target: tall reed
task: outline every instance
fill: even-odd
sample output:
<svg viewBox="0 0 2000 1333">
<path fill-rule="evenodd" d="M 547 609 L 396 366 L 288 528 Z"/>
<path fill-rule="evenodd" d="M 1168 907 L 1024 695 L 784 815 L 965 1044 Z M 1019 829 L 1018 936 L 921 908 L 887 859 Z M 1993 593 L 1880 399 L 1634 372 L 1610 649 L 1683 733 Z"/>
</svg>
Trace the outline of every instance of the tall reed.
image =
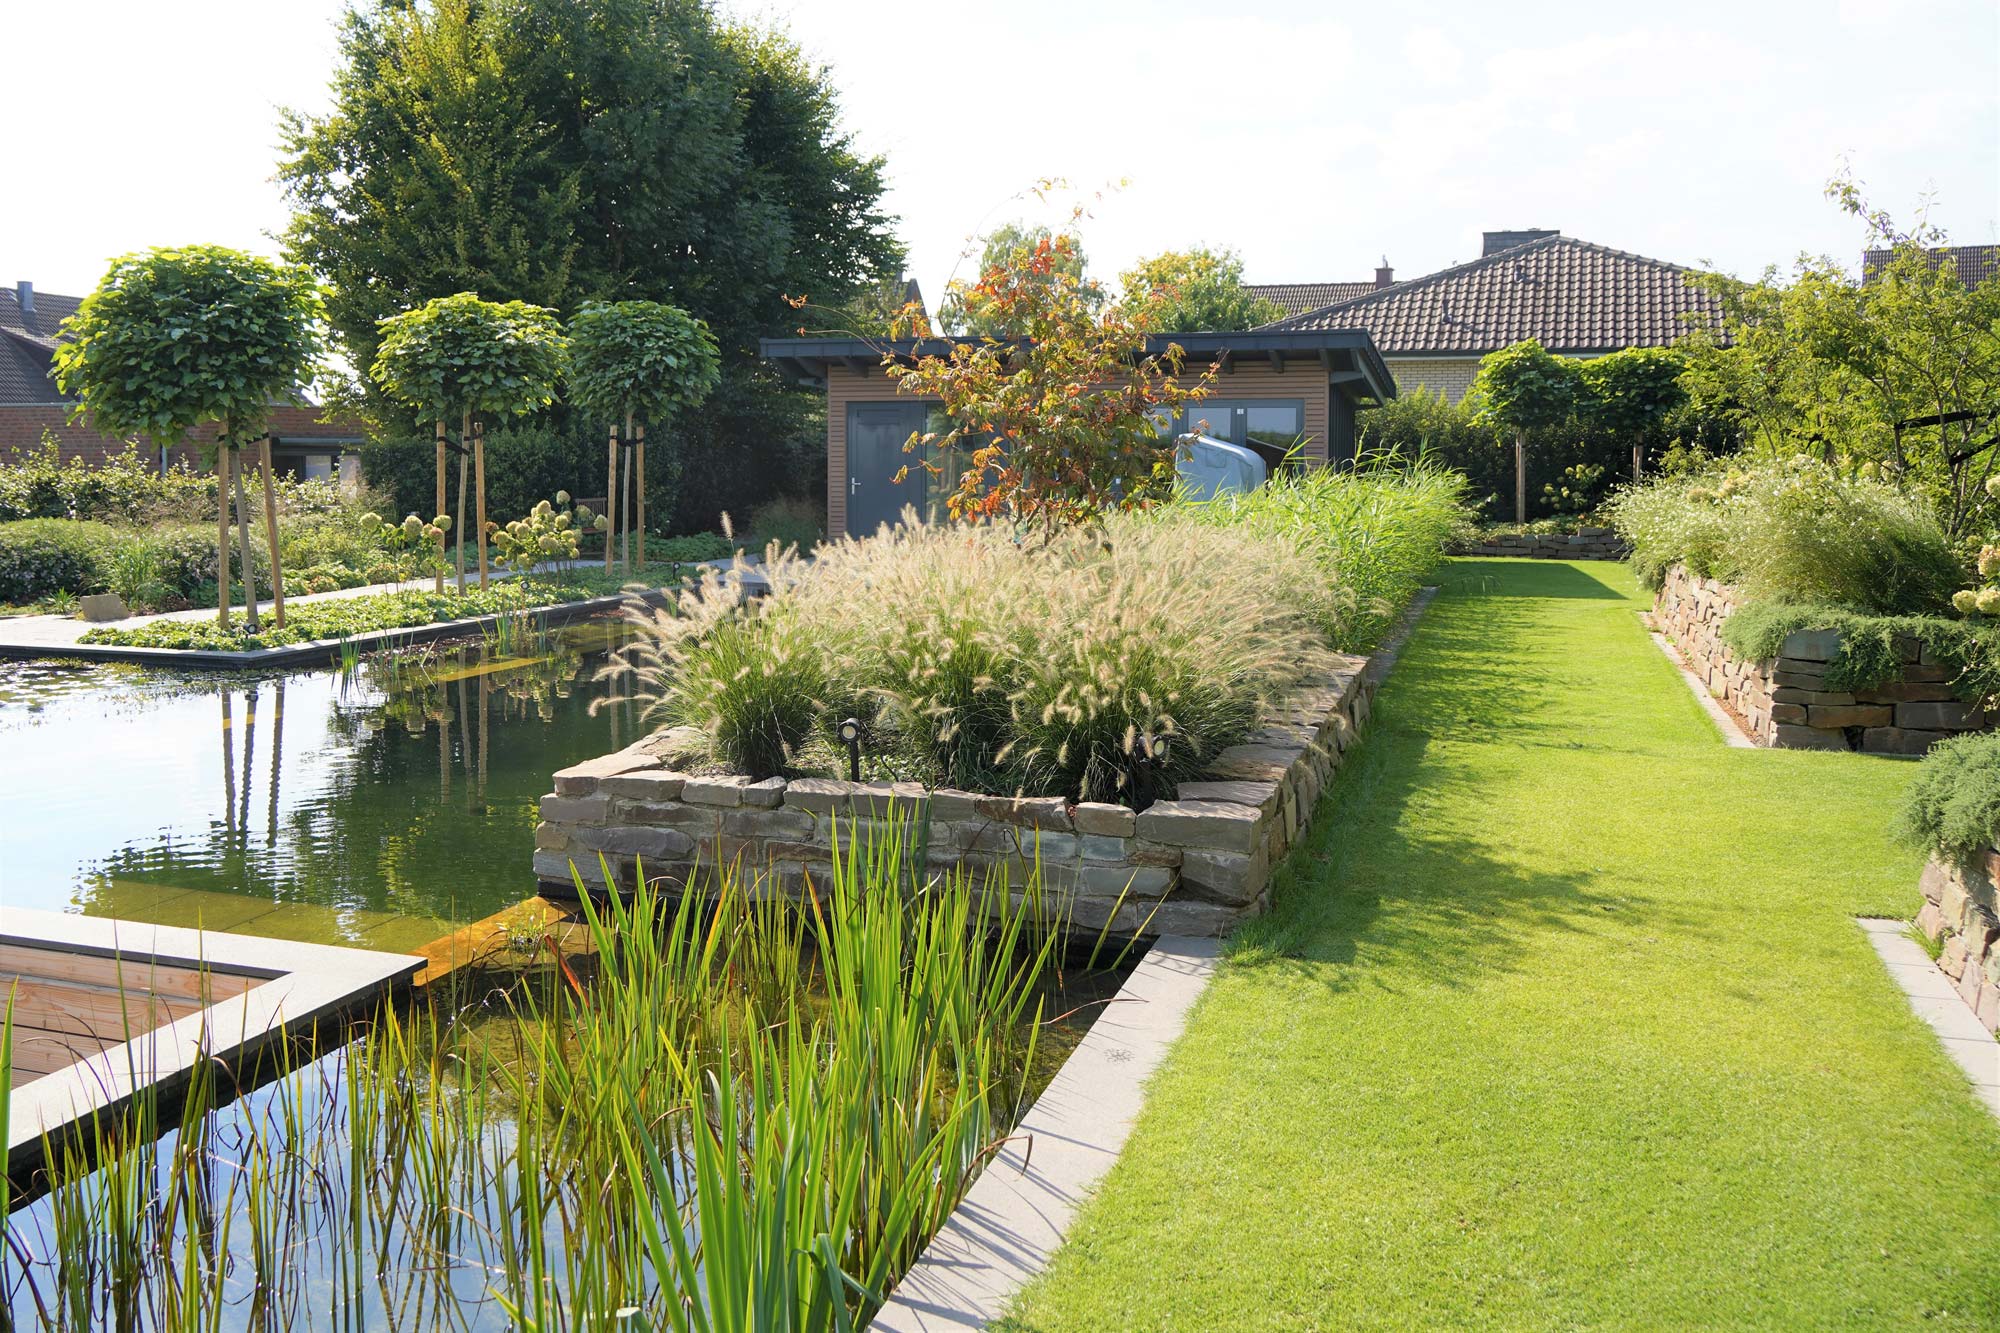
<svg viewBox="0 0 2000 1333">
<path fill-rule="evenodd" d="M 1040 1015 L 1037 983 L 1052 963 L 1039 895 L 953 876 L 914 884 L 906 849 L 892 826 L 841 846 L 832 875 L 801 907 L 729 873 L 671 904 L 648 888 L 587 908 L 588 947 L 492 999 L 387 1012 L 353 1043 L 239 1100 L 204 1067 L 171 1122 L 153 1097 L 87 1126 L 85 1141 L 57 1157 L 54 1190 L 11 1216 L 0 1242 L 0 1305 L 18 1328 L 848 1329 L 864 1320 L 935 1231 L 1021 1108 Z"/>
</svg>

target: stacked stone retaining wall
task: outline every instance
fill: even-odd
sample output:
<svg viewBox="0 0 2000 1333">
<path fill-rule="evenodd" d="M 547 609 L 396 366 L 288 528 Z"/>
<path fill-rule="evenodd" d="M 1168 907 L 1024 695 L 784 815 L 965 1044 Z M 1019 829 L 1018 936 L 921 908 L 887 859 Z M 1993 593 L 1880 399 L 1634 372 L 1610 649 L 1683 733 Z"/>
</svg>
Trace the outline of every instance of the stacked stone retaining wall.
<svg viewBox="0 0 2000 1333">
<path fill-rule="evenodd" d="M 1653 625 L 1673 643 L 1692 672 L 1738 717 L 1757 744 L 1782 748 L 1853 750 L 1892 755 L 1921 755 L 1938 741 L 1989 724 L 1979 707 L 1958 699 L 1950 683 L 1956 671 L 1935 659 L 1914 639 L 1898 642 L 1904 666 L 1898 679 L 1863 691 L 1829 690 L 1824 678 L 1840 644 L 1837 630 L 1804 630 L 1786 636 L 1775 659 L 1762 663 L 1740 660 L 1721 639 L 1722 623 L 1740 606 L 1740 594 L 1730 585 L 1693 575 L 1678 564 L 1670 570 L 1654 602 Z"/>
<path fill-rule="evenodd" d="M 1629 554 L 1629 547 L 1608 527 L 1586 526 L 1571 534 L 1489 534 L 1454 547 L 1451 554 L 1469 557 L 1604 560 L 1624 560 Z"/>
<path fill-rule="evenodd" d="M 672 769 L 677 740 L 665 734 L 559 772 L 541 804 L 534 869 L 547 891 L 575 893 L 572 869 L 592 888 L 604 888 L 605 869 L 617 887 L 630 887 L 641 864 L 648 881 L 683 887 L 697 867 L 732 866 L 790 894 L 831 874 L 834 852 L 857 834 L 895 826 L 930 873 L 953 867 L 1005 875 L 1018 890 L 1038 869 L 1042 885 L 1078 928 L 1120 934 L 1218 935 L 1266 907 L 1271 869 L 1304 832 L 1327 783 L 1369 716 L 1375 681 L 1365 658 L 1341 657 L 1330 671 L 1278 700 L 1249 741 L 1218 753 L 1204 780 L 1180 784 L 1176 798 L 1143 809 L 1042 797 L 1002 797 L 912 784 L 696 775 Z"/>
<path fill-rule="evenodd" d="M 1918 928 L 1940 948 L 1937 963 L 1987 1029 L 2000 1034 L 2000 902 L 1996 902 L 1996 883 L 2000 883 L 2000 853 L 1988 848 L 1976 865 L 1963 867 L 1933 858 L 1924 869 L 1921 884 L 1924 901 L 1917 920 Z"/>
</svg>

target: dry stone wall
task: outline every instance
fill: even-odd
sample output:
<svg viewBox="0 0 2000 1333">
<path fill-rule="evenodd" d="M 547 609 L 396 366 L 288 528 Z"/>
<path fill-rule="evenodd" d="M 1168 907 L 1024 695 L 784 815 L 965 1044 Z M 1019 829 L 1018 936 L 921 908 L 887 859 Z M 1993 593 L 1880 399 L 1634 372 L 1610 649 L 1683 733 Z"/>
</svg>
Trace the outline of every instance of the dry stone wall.
<svg viewBox="0 0 2000 1333">
<path fill-rule="evenodd" d="M 930 873 L 956 867 L 983 874 L 1002 873 L 1017 890 L 1035 873 L 1077 928 L 1124 934 L 1218 935 L 1266 907 L 1271 869 L 1307 829 L 1320 795 L 1368 717 L 1375 683 L 1365 658 L 1341 657 L 1330 671 L 1278 700 L 1249 741 L 1219 753 L 1204 781 L 1182 783 L 1176 797 L 1136 812 L 1126 807 L 1037 797 L 1000 797 L 912 784 L 695 775 L 672 768 L 678 738 L 664 734 L 559 772 L 540 806 L 534 869 L 547 891 L 574 893 L 573 869 L 589 887 L 630 887 L 640 865 L 648 880 L 682 888 L 698 867 L 731 866 L 789 894 L 831 874 L 834 856 L 857 835 L 896 830 Z"/>
<path fill-rule="evenodd" d="M 1988 725 L 1981 709 L 1958 699 L 1949 683 L 1955 671 L 1934 659 L 1913 639 L 1898 645 L 1904 664 L 1900 679 L 1864 691 L 1840 691 L 1827 688 L 1824 676 L 1840 645 L 1837 630 L 1801 631 L 1788 635 L 1774 660 L 1761 663 L 1739 660 L 1721 639 L 1721 624 L 1740 606 L 1740 596 L 1732 586 L 1671 568 L 1655 600 L 1653 623 L 1678 649 L 1690 669 L 1741 721 L 1758 744 L 1777 747 L 1859 751 L 1897 755 L 1921 755 L 1939 740 Z"/>
<path fill-rule="evenodd" d="M 1920 883 L 1924 901 L 1917 920 L 1918 928 L 1935 944 L 1942 946 L 1937 963 L 1988 1030 L 2000 1035 L 2000 903 L 1996 903 L 1996 883 L 2000 883 L 2000 853 L 1989 848 L 1976 865 L 1963 867 L 1934 859 L 1926 866 Z"/>
<path fill-rule="evenodd" d="M 1470 557 L 1605 560 L 1624 560 L 1629 554 L 1629 548 L 1610 527 L 1583 526 L 1574 534 L 1489 534 L 1453 548 L 1452 554 Z"/>
</svg>

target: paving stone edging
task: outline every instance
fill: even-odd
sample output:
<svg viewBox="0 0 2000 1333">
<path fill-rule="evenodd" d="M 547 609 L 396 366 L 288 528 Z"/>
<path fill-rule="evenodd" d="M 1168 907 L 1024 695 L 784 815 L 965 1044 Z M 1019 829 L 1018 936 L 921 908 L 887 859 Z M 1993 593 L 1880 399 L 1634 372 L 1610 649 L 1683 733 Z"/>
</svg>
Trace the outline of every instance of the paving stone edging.
<svg viewBox="0 0 2000 1333">
<path fill-rule="evenodd" d="M 1862 918 L 1858 923 L 1893 979 L 1904 992 L 1917 1016 L 1932 1028 L 1946 1052 L 1966 1073 L 1979 1100 L 2000 1119 L 2000 1043 L 1966 1005 L 1962 994 L 1909 934 L 1907 921 Z"/>
<path fill-rule="evenodd" d="M 1919 756 L 1940 740 L 1988 725 L 1989 720 L 1977 706 L 1960 700 L 1948 683 L 1954 673 L 1913 639 L 1898 644 L 1904 664 L 1900 679 L 1864 691 L 1832 691 L 1824 685 L 1827 666 L 1839 649 L 1839 633 L 1833 630 L 1802 630 L 1786 636 L 1775 659 L 1761 663 L 1739 660 L 1721 638 L 1721 625 L 1741 604 L 1741 594 L 1729 584 L 1693 575 L 1679 564 L 1670 569 L 1654 601 L 1653 626 L 1673 643 L 1696 678 L 1739 719 L 1758 746 L 1864 752 L 1889 755 Z"/>
<path fill-rule="evenodd" d="M 698 866 L 735 865 L 797 896 L 810 878 L 829 878 L 835 851 L 856 836 L 895 829 L 931 873 L 957 867 L 979 874 L 1003 874 L 1018 888 L 1036 874 L 1075 928 L 1121 935 L 1221 935 L 1267 906 L 1271 870 L 1303 833 L 1332 774 L 1367 722 L 1380 674 L 1367 657 L 1335 656 L 1329 670 L 1276 700 L 1249 741 L 1218 753 L 1204 780 L 1181 784 L 1176 798 L 1141 810 L 1051 797 L 1005 797 L 903 783 L 692 775 L 669 766 L 685 739 L 665 733 L 563 770 L 541 802 L 533 869 L 546 894 L 575 895 L 574 872 L 592 889 L 630 887 L 641 864 L 649 881 L 684 887 Z M 1434 590 L 1424 590 L 1376 659 L 1386 659 Z"/>
</svg>

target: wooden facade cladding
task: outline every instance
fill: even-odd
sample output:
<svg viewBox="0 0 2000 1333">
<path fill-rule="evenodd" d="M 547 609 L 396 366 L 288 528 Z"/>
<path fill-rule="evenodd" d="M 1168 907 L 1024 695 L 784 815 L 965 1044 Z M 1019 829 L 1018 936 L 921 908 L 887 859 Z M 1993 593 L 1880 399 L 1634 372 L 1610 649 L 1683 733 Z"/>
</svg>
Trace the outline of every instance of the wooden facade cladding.
<svg viewBox="0 0 2000 1333">
<path fill-rule="evenodd" d="M 1315 363 L 1292 359 L 1275 368 L 1266 360 L 1237 359 L 1229 368 L 1215 375 L 1211 397 L 1215 400 L 1297 399 L 1303 402 L 1304 454 L 1310 466 L 1322 465 L 1328 460 L 1333 392 L 1326 371 Z M 847 532 L 848 494 L 847 422 L 849 405 L 858 402 L 897 401 L 928 402 L 899 394 L 896 383 L 874 365 L 857 369 L 841 363 L 826 367 L 827 498 L 829 535 Z M 1191 366 L 1191 375 L 1199 375 L 1201 367 Z"/>
</svg>

